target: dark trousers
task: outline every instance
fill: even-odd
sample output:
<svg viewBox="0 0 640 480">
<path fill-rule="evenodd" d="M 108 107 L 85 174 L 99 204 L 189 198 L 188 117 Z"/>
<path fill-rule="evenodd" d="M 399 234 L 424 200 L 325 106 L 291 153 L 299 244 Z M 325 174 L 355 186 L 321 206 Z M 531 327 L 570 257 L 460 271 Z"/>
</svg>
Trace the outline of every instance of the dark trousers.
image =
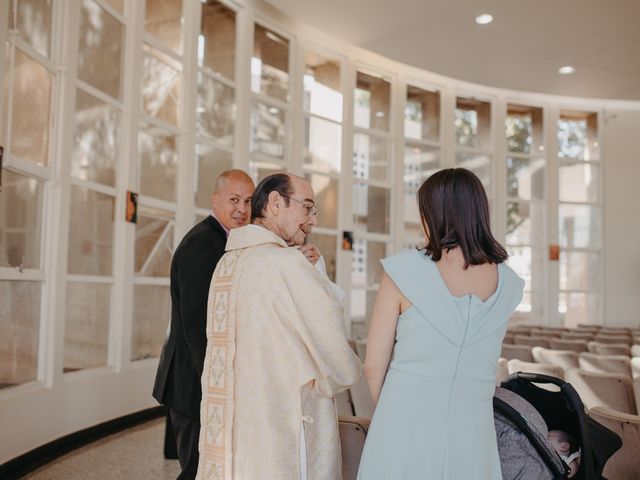
<svg viewBox="0 0 640 480">
<path fill-rule="evenodd" d="M 171 424 L 175 436 L 178 458 L 182 471 L 176 480 L 193 480 L 196 478 L 199 456 L 198 447 L 200 428 L 200 424 L 199 419 L 195 419 L 184 415 L 170 408 L 169 413 Z"/>
</svg>

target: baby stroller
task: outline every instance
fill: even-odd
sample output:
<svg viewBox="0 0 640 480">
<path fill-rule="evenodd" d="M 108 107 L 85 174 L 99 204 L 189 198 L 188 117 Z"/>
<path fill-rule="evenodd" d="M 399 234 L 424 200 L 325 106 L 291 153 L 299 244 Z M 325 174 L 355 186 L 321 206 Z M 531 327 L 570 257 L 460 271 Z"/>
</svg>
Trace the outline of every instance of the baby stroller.
<svg viewBox="0 0 640 480">
<path fill-rule="evenodd" d="M 575 389 L 569 384 L 558 378 L 539 374 L 518 372 L 508 376 L 497 390 L 494 399 L 494 416 L 504 480 L 539 480 L 545 478 L 559 480 L 568 478 L 569 470 L 546 440 L 547 430 L 562 430 L 570 434 L 579 444 L 582 452 L 579 470 L 572 476 L 572 480 L 601 480 L 605 462 L 623 445 L 620 437 L 588 416 L 581 400 Z M 547 390 L 534 384 L 552 384 L 559 387 L 559 391 Z M 514 435 L 524 435 L 529 442 L 518 441 Z"/>
</svg>

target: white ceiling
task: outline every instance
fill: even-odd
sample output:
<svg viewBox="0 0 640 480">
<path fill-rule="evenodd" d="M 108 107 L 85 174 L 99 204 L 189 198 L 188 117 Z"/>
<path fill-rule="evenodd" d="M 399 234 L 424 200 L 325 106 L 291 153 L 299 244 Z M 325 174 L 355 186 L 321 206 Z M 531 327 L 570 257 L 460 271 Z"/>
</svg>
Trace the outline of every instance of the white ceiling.
<svg viewBox="0 0 640 480">
<path fill-rule="evenodd" d="M 640 100 L 640 0 L 265 0 L 287 15 L 348 42 L 401 62 L 454 78 L 489 86 L 528 91 L 584 97 Z M 480 12 L 494 15 L 493 23 L 483 26 L 475 24 L 474 19 Z M 573 75 L 558 75 L 558 67 L 572 64 L 576 70 Z"/>
</svg>

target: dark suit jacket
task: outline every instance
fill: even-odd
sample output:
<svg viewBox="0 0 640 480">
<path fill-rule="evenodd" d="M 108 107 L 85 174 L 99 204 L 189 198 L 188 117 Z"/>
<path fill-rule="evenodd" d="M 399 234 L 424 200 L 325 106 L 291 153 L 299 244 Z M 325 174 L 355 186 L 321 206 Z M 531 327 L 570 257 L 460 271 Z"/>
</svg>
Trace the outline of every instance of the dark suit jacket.
<svg viewBox="0 0 640 480">
<path fill-rule="evenodd" d="M 171 265 L 171 291 L 172 309 L 170 333 L 161 353 L 153 391 L 153 397 L 161 403 L 182 414 L 196 419 L 200 418 L 201 386 L 201 379 L 207 343 L 206 332 L 208 295 L 212 276 L 217 263 L 225 252 L 226 232 L 215 218 L 210 216 L 189 230 L 175 251 Z"/>
</svg>

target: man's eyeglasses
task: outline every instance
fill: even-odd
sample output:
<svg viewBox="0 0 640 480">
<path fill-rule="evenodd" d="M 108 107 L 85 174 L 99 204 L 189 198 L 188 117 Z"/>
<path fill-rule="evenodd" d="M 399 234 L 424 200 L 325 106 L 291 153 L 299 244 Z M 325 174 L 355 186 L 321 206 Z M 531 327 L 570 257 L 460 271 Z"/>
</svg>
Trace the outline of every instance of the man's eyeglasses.
<svg viewBox="0 0 640 480">
<path fill-rule="evenodd" d="M 317 217 L 318 215 L 318 211 L 316 207 L 305 202 L 291 197 L 290 196 L 282 195 L 283 197 L 301 204 L 307 216 L 312 217 L 310 216 Z"/>
</svg>

